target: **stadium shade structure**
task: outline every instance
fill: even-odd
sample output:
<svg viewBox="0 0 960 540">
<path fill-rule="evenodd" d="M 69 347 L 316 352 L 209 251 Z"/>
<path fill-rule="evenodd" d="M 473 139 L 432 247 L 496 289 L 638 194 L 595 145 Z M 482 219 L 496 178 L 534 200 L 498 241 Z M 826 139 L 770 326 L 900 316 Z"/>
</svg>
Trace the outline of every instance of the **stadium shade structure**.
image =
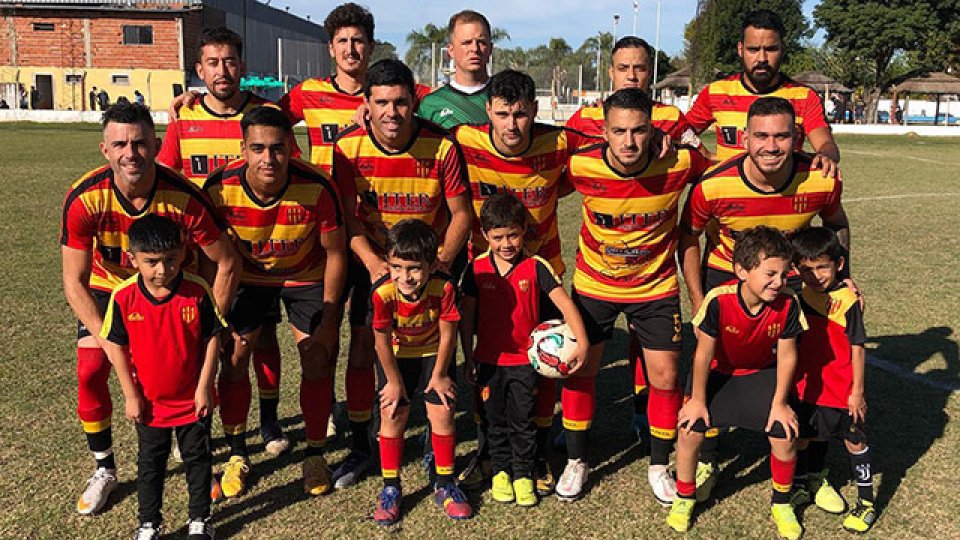
<svg viewBox="0 0 960 540">
<path fill-rule="evenodd" d="M 844 93 L 852 93 L 852 90 L 826 75 L 820 73 L 815 71 L 805 71 L 790 77 L 797 82 L 809 86 L 819 93 L 828 94 L 831 92 Z"/>
<path fill-rule="evenodd" d="M 934 94 L 936 104 L 932 124 L 937 125 L 940 118 L 941 95 L 960 95 L 960 79 L 943 72 L 931 72 L 907 79 L 893 88 L 898 93 L 906 93 L 909 101 L 909 94 Z M 945 124 L 949 124 L 949 118 L 945 118 Z"/>
</svg>

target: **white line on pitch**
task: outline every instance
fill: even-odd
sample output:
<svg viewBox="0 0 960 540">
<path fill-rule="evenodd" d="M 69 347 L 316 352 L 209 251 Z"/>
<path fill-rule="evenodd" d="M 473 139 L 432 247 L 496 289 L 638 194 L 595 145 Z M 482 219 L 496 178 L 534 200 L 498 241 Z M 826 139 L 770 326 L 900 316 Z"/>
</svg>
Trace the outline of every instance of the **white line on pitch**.
<svg viewBox="0 0 960 540">
<path fill-rule="evenodd" d="M 937 197 L 943 197 L 960 196 L 960 193 L 951 193 L 916 193 L 892 195 L 872 196 L 866 197 L 842 198 L 843 203 L 854 202 L 859 202 L 880 200 L 914 198 Z"/>
<path fill-rule="evenodd" d="M 933 388 L 951 393 L 960 391 L 960 382 L 939 380 L 926 375 L 909 371 L 897 364 L 867 353 L 866 359 L 868 364 L 898 377 L 916 382 Z"/>
<path fill-rule="evenodd" d="M 945 161 L 932 159 L 900 154 L 895 156 L 896 159 L 908 159 L 928 163 L 946 165 L 960 165 L 960 163 L 949 161 Z M 891 155 L 882 153 L 845 149 L 841 152 L 857 155 L 861 155 L 874 157 L 895 158 Z"/>
</svg>

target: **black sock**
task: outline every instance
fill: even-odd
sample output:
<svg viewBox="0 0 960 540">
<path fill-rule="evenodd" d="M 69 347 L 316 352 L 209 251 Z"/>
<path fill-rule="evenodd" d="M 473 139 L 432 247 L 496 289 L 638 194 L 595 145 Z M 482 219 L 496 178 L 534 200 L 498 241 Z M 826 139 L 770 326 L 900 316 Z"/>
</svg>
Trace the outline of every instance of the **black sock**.
<svg viewBox="0 0 960 540">
<path fill-rule="evenodd" d="M 308 445 L 305 450 L 305 457 L 316 456 L 323 456 L 323 448 L 320 446 L 314 446 Z"/>
<path fill-rule="evenodd" d="M 98 468 L 114 469 L 116 468 L 114 455 L 112 447 L 112 429 L 109 427 L 101 431 L 94 433 L 86 433 L 88 447 L 93 454 Z"/>
<path fill-rule="evenodd" d="M 265 398 L 261 397 L 259 401 L 260 409 L 260 419 L 261 429 L 266 426 L 272 426 L 278 423 L 278 410 L 279 398 Z"/>
<path fill-rule="evenodd" d="M 575 460 L 585 460 L 586 455 L 587 437 L 587 431 L 577 431 L 566 429 L 565 432 L 566 443 L 567 447 L 568 459 Z"/>
<path fill-rule="evenodd" d="M 825 460 L 829 445 L 829 441 L 820 441 L 814 440 L 809 443 L 807 450 L 807 468 L 809 473 L 815 475 L 820 473 L 824 470 L 825 464 Z"/>
<path fill-rule="evenodd" d="M 398 490 L 401 489 L 401 481 L 399 476 L 392 478 L 388 478 L 384 477 L 383 479 L 384 487 L 396 487 Z"/>
<path fill-rule="evenodd" d="M 230 449 L 231 456 L 240 456 L 247 457 L 246 435 L 245 432 L 233 435 L 225 435 Z"/>
<path fill-rule="evenodd" d="M 550 456 L 550 450 L 551 446 L 550 437 L 552 431 L 552 427 L 538 427 L 536 429 L 535 442 L 536 446 L 535 455 L 535 461 L 540 462 L 545 462 L 549 460 Z"/>
<path fill-rule="evenodd" d="M 634 406 L 634 413 L 637 415 L 647 417 L 647 406 L 649 394 L 648 390 L 644 389 L 639 392 L 634 394 L 633 402 Z"/>
<path fill-rule="evenodd" d="M 850 452 L 853 474 L 855 480 L 857 484 L 858 499 L 873 502 L 874 499 L 871 458 L 868 446 L 858 453 Z"/>
<path fill-rule="evenodd" d="M 658 437 L 652 436 L 650 438 L 650 465 L 667 465 L 669 462 L 669 457 L 674 445 L 674 439 L 662 439 Z"/>
<path fill-rule="evenodd" d="M 361 422 L 350 421 L 351 431 L 351 450 L 367 456 L 371 456 L 371 448 L 369 436 L 370 420 Z"/>
<path fill-rule="evenodd" d="M 722 431 L 718 431 L 716 436 L 712 437 L 706 436 L 703 441 L 698 459 L 702 463 L 716 465 L 718 458 L 718 452 Z"/>
<path fill-rule="evenodd" d="M 794 476 L 794 488 L 803 488 L 808 477 L 809 473 L 808 449 L 801 450 L 798 450 Z"/>
<path fill-rule="evenodd" d="M 435 488 L 446 488 L 454 483 L 454 478 L 452 474 L 436 474 Z"/>
</svg>

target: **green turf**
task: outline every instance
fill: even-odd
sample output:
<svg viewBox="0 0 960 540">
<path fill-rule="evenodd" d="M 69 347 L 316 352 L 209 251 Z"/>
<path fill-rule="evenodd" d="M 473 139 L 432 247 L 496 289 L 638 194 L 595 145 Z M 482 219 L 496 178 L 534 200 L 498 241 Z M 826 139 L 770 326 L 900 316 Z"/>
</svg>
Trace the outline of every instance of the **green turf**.
<svg viewBox="0 0 960 540">
<path fill-rule="evenodd" d="M 90 518 L 77 517 L 73 505 L 92 466 L 75 414 L 75 320 L 61 292 L 57 241 L 60 205 L 70 182 L 104 161 L 97 151 L 97 127 L 0 124 L 0 180 L 8 194 L 0 203 L 0 227 L 7 256 L 0 259 L 0 287 L 6 336 L 0 360 L 0 420 L 3 426 L 0 448 L 0 538 L 115 538 L 128 536 L 136 525 L 135 440 L 132 426 L 123 419 L 119 392 L 114 383 L 116 449 L 122 484 L 105 514 Z M 407 444 L 405 518 L 399 531 L 382 532 L 369 518 L 380 483 L 372 477 L 352 489 L 314 500 L 301 495 L 300 474 L 304 434 L 297 401 L 297 367 L 290 338 L 282 331 L 285 362 L 281 415 L 297 445 L 292 455 L 267 461 L 253 432 L 250 439 L 254 468 L 249 494 L 213 509 L 221 537 L 253 538 L 314 536 L 355 538 L 399 535 L 414 538 L 455 537 L 675 537 L 662 522 L 666 512 L 651 498 L 645 479 L 646 462 L 628 434 L 630 379 L 623 357 L 624 333 L 617 332 L 599 381 L 598 417 L 592 436 L 593 483 L 586 499 L 570 505 L 549 498 L 530 511 L 492 503 L 488 493 L 470 495 L 480 511 L 473 521 L 452 524 L 433 506 L 423 473 L 416 464 L 416 441 Z M 956 310 L 960 217 L 960 139 L 840 136 L 847 212 L 853 225 L 853 273 L 867 295 L 866 320 L 871 352 L 902 368 L 945 383 L 960 383 Z M 960 504 L 952 474 L 960 469 L 960 433 L 948 419 L 960 415 L 958 396 L 869 367 L 867 374 L 871 446 L 874 450 L 881 516 L 871 538 L 960 538 L 960 526 L 953 519 Z M 771 538 L 768 514 L 769 477 L 763 440 L 750 434 L 730 437 L 723 455 L 727 462 L 716 499 L 698 509 L 690 538 Z M 165 498 L 165 524 L 182 538 L 187 511 L 182 467 L 172 465 Z M 840 518 L 809 509 L 802 515 L 809 539 L 841 537 Z M 560 219 L 566 259 L 571 264 L 579 218 L 576 197 L 562 201 Z M 829 457 L 833 477 L 849 500 L 854 494 L 845 457 L 834 448 Z M 459 455 L 464 456 L 474 444 L 470 417 L 461 398 Z M 334 464 L 346 455 L 342 439 L 331 446 L 328 455 Z M 422 417 L 416 417 L 412 434 L 422 431 Z M 255 404 L 249 425 L 258 425 Z M 221 444 L 216 461 L 224 458 Z"/>
</svg>

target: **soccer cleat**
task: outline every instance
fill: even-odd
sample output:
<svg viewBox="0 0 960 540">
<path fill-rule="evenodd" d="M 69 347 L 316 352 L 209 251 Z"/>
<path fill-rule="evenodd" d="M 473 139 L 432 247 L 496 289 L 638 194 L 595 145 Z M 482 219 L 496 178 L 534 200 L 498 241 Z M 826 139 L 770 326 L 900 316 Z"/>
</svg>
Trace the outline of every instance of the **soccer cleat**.
<svg viewBox="0 0 960 540">
<path fill-rule="evenodd" d="M 445 512 L 447 516 L 455 520 L 461 520 L 470 519 L 473 515 L 472 509 L 465 495 L 455 483 L 450 483 L 443 487 L 437 487 L 434 493 L 434 502 Z"/>
<path fill-rule="evenodd" d="M 224 498 L 222 487 L 216 475 L 211 475 L 211 486 L 210 493 L 211 503 L 215 504 L 221 502 Z"/>
<path fill-rule="evenodd" d="M 304 491 L 308 494 L 316 496 L 326 494 L 330 492 L 332 488 L 331 472 L 324 457 L 319 455 L 312 455 L 306 457 L 303 462 L 302 467 Z"/>
<path fill-rule="evenodd" d="M 337 468 L 333 473 L 332 477 L 335 489 L 342 489 L 356 484 L 371 468 L 373 464 L 370 456 L 359 452 L 351 451 L 345 459 Z"/>
<path fill-rule="evenodd" d="M 511 503 L 515 501 L 515 496 L 513 484 L 508 472 L 502 471 L 493 476 L 492 481 L 491 493 L 494 501 L 502 503 Z"/>
<path fill-rule="evenodd" d="M 773 504 L 771 508 L 771 516 L 776 526 L 779 537 L 789 540 L 797 540 L 802 536 L 803 530 L 797 519 L 793 506 L 789 503 L 780 503 L 778 504 Z"/>
<path fill-rule="evenodd" d="M 373 515 L 374 521 L 378 524 L 384 526 L 392 525 L 398 522 L 400 518 L 400 504 L 402 497 L 400 489 L 394 486 L 385 486 L 378 496 L 376 508 Z"/>
<path fill-rule="evenodd" d="M 291 446 L 290 442 L 286 435 L 281 432 L 279 437 L 268 440 L 265 443 L 265 451 L 273 456 L 277 456 L 289 450 Z"/>
<path fill-rule="evenodd" d="M 792 494 L 791 492 L 791 504 L 796 508 L 809 504 L 812 499 L 810 492 L 807 489 L 805 485 L 798 485 L 796 481 L 795 481 Z"/>
<path fill-rule="evenodd" d="M 713 490 L 719 479 L 719 472 L 714 464 L 698 462 L 695 477 L 696 489 L 696 493 L 695 497 L 697 502 L 704 502 L 709 499 Z"/>
<path fill-rule="evenodd" d="M 853 510 L 847 515 L 842 524 L 843 528 L 849 532 L 860 533 L 865 533 L 870 529 L 876 520 L 877 516 L 873 502 L 859 499 Z"/>
<path fill-rule="evenodd" d="M 537 495 L 541 497 L 545 497 L 548 496 L 554 492 L 556 485 L 556 481 L 552 472 L 551 467 L 548 462 L 544 461 L 536 462 L 535 469 L 535 480 Z"/>
<path fill-rule="evenodd" d="M 696 502 L 694 499 L 680 497 L 676 497 L 671 504 L 670 510 L 666 518 L 666 523 L 673 529 L 678 532 L 685 532 L 689 530 L 691 518 Z"/>
<path fill-rule="evenodd" d="M 161 525 L 154 526 L 153 523 L 148 522 L 140 525 L 135 531 L 134 540 L 158 540 L 160 537 L 161 529 Z"/>
<path fill-rule="evenodd" d="M 234 455 L 230 457 L 228 461 L 223 467 L 223 472 L 220 483 L 223 496 L 226 498 L 232 498 L 241 495 L 245 489 L 245 481 L 249 473 L 250 469 L 249 461 L 243 456 Z"/>
<path fill-rule="evenodd" d="M 481 460 L 475 455 L 458 477 L 458 485 L 465 489 L 474 489 L 479 487 L 485 482 L 493 476 L 492 463 L 490 459 L 485 459 Z"/>
<path fill-rule="evenodd" d="M 116 470 L 99 467 L 88 480 L 86 488 L 78 500 L 76 507 L 79 514 L 84 515 L 91 515 L 101 510 L 106 503 L 111 492 L 119 485 L 116 476 Z"/>
<path fill-rule="evenodd" d="M 214 528 L 209 522 L 209 518 L 205 519 L 192 519 L 188 521 L 188 540 L 213 540 L 215 537 Z"/>
<path fill-rule="evenodd" d="M 670 473 L 666 465 L 650 465 L 648 469 L 648 481 L 652 489 L 653 494 L 657 501 L 663 506 L 671 506 L 677 495 L 676 490 L 676 481 Z"/>
<path fill-rule="evenodd" d="M 534 481 L 530 478 L 520 478 L 513 481 L 512 490 L 515 494 L 517 506 L 524 507 L 532 507 L 537 505 L 538 499 L 535 489 Z"/>
<path fill-rule="evenodd" d="M 589 467 L 584 460 L 577 459 L 575 460 L 568 460 L 567 464 L 556 486 L 555 491 L 560 501 L 570 502 L 576 500 L 582 496 L 584 486 L 588 478 L 589 472 Z"/>
<path fill-rule="evenodd" d="M 809 492 L 813 494 L 813 501 L 817 507 L 829 513 L 838 514 L 844 513 L 847 509 L 846 503 L 842 496 L 832 487 L 827 479 L 829 470 L 825 469 L 810 478 L 807 485 Z"/>
</svg>

